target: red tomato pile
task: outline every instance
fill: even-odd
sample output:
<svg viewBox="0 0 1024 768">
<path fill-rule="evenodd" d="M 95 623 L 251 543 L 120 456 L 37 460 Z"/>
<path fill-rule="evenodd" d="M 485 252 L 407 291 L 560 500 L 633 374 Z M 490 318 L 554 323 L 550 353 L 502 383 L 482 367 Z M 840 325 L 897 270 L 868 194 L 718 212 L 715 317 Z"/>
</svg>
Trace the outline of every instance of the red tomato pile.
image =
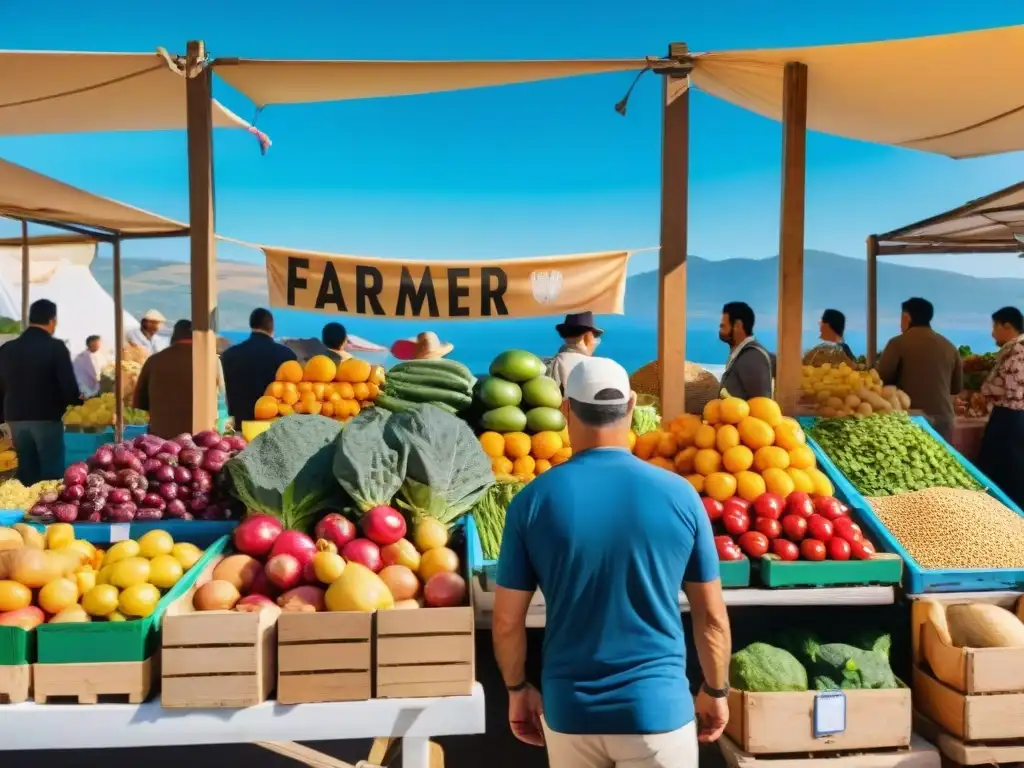
<svg viewBox="0 0 1024 768">
<path fill-rule="evenodd" d="M 811 496 L 804 492 L 794 491 L 785 498 L 775 493 L 764 493 L 751 503 L 735 496 L 721 503 L 707 496 L 701 499 L 714 528 L 716 548 L 721 561 L 734 561 L 747 557 L 755 560 L 770 553 L 785 561 L 805 560 L 809 561 L 867 559 L 876 554 L 873 545 L 864 537 L 860 527 L 850 518 L 848 507 L 832 496 Z"/>
</svg>

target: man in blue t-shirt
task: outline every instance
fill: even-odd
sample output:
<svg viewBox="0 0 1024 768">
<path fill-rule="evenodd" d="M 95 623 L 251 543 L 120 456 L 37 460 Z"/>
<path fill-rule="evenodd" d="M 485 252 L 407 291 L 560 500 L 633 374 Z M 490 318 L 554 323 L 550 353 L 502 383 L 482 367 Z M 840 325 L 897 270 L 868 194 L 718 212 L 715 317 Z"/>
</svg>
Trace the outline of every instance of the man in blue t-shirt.
<svg viewBox="0 0 1024 768">
<path fill-rule="evenodd" d="M 547 747 L 550 764 L 558 768 L 696 768 L 697 742 L 717 740 L 728 721 L 727 678 L 731 643 L 711 525 L 695 490 L 683 478 L 633 457 L 627 449 L 634 399 L 625 370 L 610 359 L 588 358 L 573 369 L 565 383 L 573 458 L 539 477 L 518 494 L 509 508 L 499 561 L 493 620 L 494 650 L 510 695 L 509 718 L 513 732 L 523 742 Z M 537 587 L 544 593 L 547 618 L 543 662 L 543 696 L 525 681 L 526 611 Z M 686 649 L 677 596 L 681 583 L 689 600 L 697 650 L 704 680 L 694 702 L 686 676 Z"/>
</svg>

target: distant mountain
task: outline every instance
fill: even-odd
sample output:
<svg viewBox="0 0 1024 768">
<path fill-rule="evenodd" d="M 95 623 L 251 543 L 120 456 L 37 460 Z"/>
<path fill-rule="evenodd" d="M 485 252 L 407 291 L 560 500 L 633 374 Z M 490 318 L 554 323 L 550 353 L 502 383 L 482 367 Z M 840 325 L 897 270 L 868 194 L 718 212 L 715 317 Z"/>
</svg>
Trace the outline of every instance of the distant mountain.
<svg viewBox="0 0 1024 768">
<path fill-rule="evenodd" d="M 975 278 L 938 270 L 901 266 L 897 258 L 880 260 L 878 273 L 880 323 L 895 322 L 901 302 L 912 295 L 925 297 L 934 303 L 939 326 L 963 329 L 988 327 L 991 313 L 1000 306 L 1024 304 L 1024 279 Z M 690 256 L 688 263 L 688 318 L 717 323 L 723 303 L 739 300 L 751 304 L 763 324 L 774 325 L 778 298 L 778 258 L 711 260 Z M 816 321 L 823 309 L 831 306 L 845 312 L 851 328 L 864 328 L 866 309 L 866 262 L 827 252 L 808 250 L 805 256 L 804 306 L 805 326 Z M 187 263 L 157 260 L 124 260 L 123 269 L 125 307 L 136 317 L 155 307 L 172 321 L 190 315 L 189 272 Z M 223 261 L 218 263 L 218 284 L 221 327 L 229 330 L 246 328 L 250 310 L 269 301 L 263 265 Z M 657 314 L 657 272 L 649 272 L 632 276 L 627 280 L 626 313 L 631 320 L 653 321 Z M 112 290 L 112 264 L 109 258 L 96 258 L 92 268 L 97 279 L 108 292 Z"/>
</svg>

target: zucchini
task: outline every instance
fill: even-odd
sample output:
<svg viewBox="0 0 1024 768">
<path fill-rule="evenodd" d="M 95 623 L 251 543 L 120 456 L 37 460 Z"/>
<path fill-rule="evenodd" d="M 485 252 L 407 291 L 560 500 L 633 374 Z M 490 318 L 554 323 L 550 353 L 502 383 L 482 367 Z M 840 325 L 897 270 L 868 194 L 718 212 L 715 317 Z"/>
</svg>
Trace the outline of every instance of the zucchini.
<svg viewBox="0 0 1024 768">
<path fill-rule="evenodd" d="M 458 409 L 463 409 L 471 405 L 472 399 L 471 395 L 442 388 L 410 384 L 403 384 L 399 382 L 386 382 L 385 391 L 390 395 L 408 401 L 423 403 L 446 403 Z"/>
<path fill-rule="evenodd" d="M 461 378 L 447 372 L 435 371 L 418 373 L 400 371 L 387 374 L 385 381 L 406 385 L 435 387 L 463 393 L 468 395 L 472 393 L 472 385 Z"/>
<path fill-rule="evenodd" d="M 414 409 L 418 404 L 389 395 L 382 391 L 378 393 L 374 401 L 375 405 L 393 413 L 397 413 Z"/>
<path fill-rule="evenodd" d="M 398 372 L 421 373 L 431 371 L 444 371 L 460 377 L 467 382 L 472 382 L 474 377 L 468 367 L 457 361 L 441 359 L 433 360 L 412 360 L 399 363 L 392 367 L 389 372 Z"/>
</svg>

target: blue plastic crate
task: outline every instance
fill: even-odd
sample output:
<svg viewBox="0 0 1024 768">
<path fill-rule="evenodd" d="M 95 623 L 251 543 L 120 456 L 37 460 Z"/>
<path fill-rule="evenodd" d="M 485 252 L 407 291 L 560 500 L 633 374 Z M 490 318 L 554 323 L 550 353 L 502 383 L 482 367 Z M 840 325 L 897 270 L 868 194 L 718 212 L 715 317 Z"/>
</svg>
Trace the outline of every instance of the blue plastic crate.
<svg viewBox="0 0 1024 768">
<path fill-rule="evenodd" d="M 238 524 L 238 520 L 216 521 L 209 521 L 168 519 L 166 520 L 125 523 L 74 523 L 75 537 L 96 544 L 107 544 L 129 538 L 137 539 L 150 530 L 160 529 L 169 533 L 175 541 L 189 542 L 204 547 L 212 543 L 222 536 L 230 534 Z M 42 532 L 46 526 L 38 523 L 30 524 Z M 20 517 L 10 522 L 1 524 L 8 525 L 21 521 Z M 0 523 L 4 519 L 0 512 Z"/>
<path fill-rule="evenodd" d="M 470 574 L 480 573 L 485 577 L 493 580 L 496 576 L 497 560 L 485 560 L 480 539 L 474 516 L 470 514 L 465 516 L 466 541 L 468 566 Z"/>
<path fill-rule="evenodd" d="M 1019 590 L 1024 588 L 1024 569 L 925 569 L 916 562 L 875 514 L 867 501 L 842 474 L 818 444 L 808 437 L 808 443 L 815 455 L 819 465 L 833 483 L 838 498 L 856 511 L 867 532 L 882 550 L 897 554 L 903 559 L 905 565 L 903 583 L 905 591 L 910 594 L 1007 590 Z M 1024 517 L 1024 512 L 996 486 L 934 430 L 924 417 L 916 416 L 910 419 L 940 443 L 987 492 L 1017 514 Z M 815 421 L 815 417 L 800 417 L 799 422 L 806 429 Z"/>
<path fill-rule="evenodd" d="M 19 522 L 23 519 L 25 513 L 21 510 L 0 510 L 0 526 L 5 527 L 9 527 Z"/>
</svg>

